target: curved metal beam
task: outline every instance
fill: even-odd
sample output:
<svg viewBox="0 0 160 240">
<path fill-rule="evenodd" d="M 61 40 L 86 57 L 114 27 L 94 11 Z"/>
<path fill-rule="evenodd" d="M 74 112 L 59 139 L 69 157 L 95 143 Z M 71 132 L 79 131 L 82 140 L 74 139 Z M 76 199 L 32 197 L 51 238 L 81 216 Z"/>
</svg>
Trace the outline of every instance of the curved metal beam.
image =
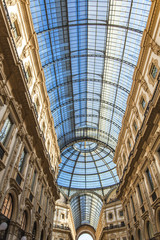
<svg viewBox="0 0 160 240">
<path fill-rule="evenodd" d="M 114 86 L 124 91 L 129 94 L 130 91 L 126 88 L 122 86 L 117 84 L 118 83 L 111 82 L 107 80 L 103 80 L 104 84 L 105 83 L 109 85 Z M 47 91 L 49 93 L 53 92 L 53 91 L 58 89 L 64 86 L 68 86 L 68 82 L 63 82 L 63 83 L 58 85 L 58 86 L 52 88 Z M 81 79 L 81 82 L 84 82 L 82 81 L 87 82 L 85 81 L 90 82 L 88 81 L 93 82 L 101 82 L 102 80 L 103 79 L 93 79 L 87 78 L 87 80 L 85 79 Z M 73 80 L 72 78 L 72 82 L 74 83 L 79 82 L 79 79 Z"/>
<path fill-rule="evenodd" d="M 83 141 L 91 139 L 93 139 L 91 140 L 96 142 L 101 140 L 99 140 L 91 137 L 87 137 L 81 136 L 83 137 L 78 137 L 77 139 L 77 137 L 74 139 L 72 139 L 67 142 L 62 146 L 60 147 L 60 151 L 66 147 L 72 142 L 76 140 L 77 143 L 77 140 Z M 69 134 L 75 131 L 73 130 L 69 132 L 57 140 L 59 141 L 60 140 Z M 101 130 L 97 130 L 106 135 L 107 135 L 109 134 Z M 116 139 L 111 135 L 112 140 L 114 140 L 117 144 L 117 139 Z M 112 149 L 114 148 L 111 148 L 108 144 L 107 146 Z M 103 144 L 105 144 L 104 142 Z M 113 151 L 114 153 L 114 150 Z"/>
<path fill-rule="evenodd" d="M 116 24 L 110 24 L 106 22 L 104 23 L 88 23 L 90 22 L 86 23 L 72 24 L 68 24 L 64 25 L 51 28 L 45 29 L 47 30 L 40 31 L 36 33 L 37 35 L 37 36 L 47 32 L 49 32 L 57 29 L 64 28 L 79 26 L 86 26 L 84 25 L 91 26 L 105 26 L 118 28 L 127 30 L 127 29 L 131 31 L 136 32 L 140 34 L 144 34 L 142 33 L 144 32 L 138 29 L 133 28 L 126 26 L 124 26 Z"/>
<path fill-rule="evenodd" d="M 89 137 L 84 137 L 86 138 L 82 137 L 78 137 L 75 139 L 71 139 L 69 143 L 62 148 L 61 151 L 62 152 L 67 148 L 74 144 L 75 143 L 83 141 L 91 141 L 96 143 L 100 145 L 101 146 L 103 146 L 107 148 L 113 153 L 116 151 L 111 147 L 105 143 L 97 139 Z"/>
<path fill-rule="evenodd" d="M 124 110 L 118 106 L 110 102 L 103 100 L 102 99 L 102 103 L 113 107 L 115 108 L 124 114 L 125 112 L 125 110 Z M 84 101 L 91 101 L 100 102 L 99 99 L 89 98 L 84 98 L 82 99 L 75 99 L 74 102 L 78 102 L 81 101 L 79 102 Z M 71 100 L 69 100 L 59 106 L 51 110 L 52 113 L 55 112 L 55 111 L 63 106 L 65 106 L 70 104 L 74 101 Z"/>
<path fill-rule="evenodd" d="M 117 61 L 128 65 L 128 66 L 132 66 L 130 67 L 135 68 L 136 66 L 136 65 L 132 63 L 127 61 L 120 58 L 115 58 L 117 57 L 110 56 L 103 54 L 81 54 L 80 57 L 78 56 L 80 55 L 74 55 L 74 56 L 72 55 L 68 57 L 63 57 L 50 62 L 42 66 L 43 68 L 44 69 L 48 67 L 57 63 L 58 62 L 66 60 L 70 60 L 76 58 L 78 58 L 87 57 L 85 58 L 92 57 L 97 57 L 105 59 L 109 59 Z M 90 50 L 89 48 L 88 50 Z"/>
<path fill-rule="evenodd" d="M 99 118 L 103 120 L 105 120 L 110 123 L 114 123 L 112 124 L 114 125 L 120 130 L 121 130 L 121 126 L 120 126 L 116 123 L 113 121 L 112 121 L 109 119 L 102 116 L 100 116 L 93 114 L 89 114 L 85 115 L 87 114 L 82 114 L 81 117 L 92 117 Z M 75 118 L 74 116 L 70 116 L 70 117 L 64 120 L 57 125 L 55 125 L 55 129 L 56 129 L 64 123 L 68 121 L 73 119 L 78 118 L 81 116 L 79 115 L 75 115 Z"/>
</svg>

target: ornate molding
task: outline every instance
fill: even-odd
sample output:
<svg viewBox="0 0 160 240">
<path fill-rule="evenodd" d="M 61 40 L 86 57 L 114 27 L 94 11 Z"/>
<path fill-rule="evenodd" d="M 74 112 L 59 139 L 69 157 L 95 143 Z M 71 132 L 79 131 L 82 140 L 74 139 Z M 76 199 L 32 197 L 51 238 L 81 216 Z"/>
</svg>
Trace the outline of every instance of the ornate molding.
<svg viewBox="0 0 160 240">
<path fill-rule="evenodd" d="M 6 0 L 6 4 L 9 6 L 14 6 L 17 2 L 17 0 Z"/>
<path fill-rule="evenodd" d="M 154 53 L 155 54 L 158 56 L 160 56 L 160 46 L 154 41 L 153 41 L 148 45 L 152 48 L 151 49 Z"/>
<path fill-rule="evenodd" d="M 34 46 L 30 44 L 29 44 L 25 45 L 25 46 L 22 51 L 20 58 L 23 60 L 23 59 L 28 57 L 31 50 L 34 50 Z"/>
</svg>

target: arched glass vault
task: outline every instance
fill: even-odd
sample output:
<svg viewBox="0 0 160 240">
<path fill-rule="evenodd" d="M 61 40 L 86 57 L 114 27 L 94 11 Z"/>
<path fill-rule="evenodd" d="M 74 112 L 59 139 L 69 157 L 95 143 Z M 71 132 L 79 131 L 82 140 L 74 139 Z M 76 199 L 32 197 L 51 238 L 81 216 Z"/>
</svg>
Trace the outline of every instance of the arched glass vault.
<svg viewBox="0 0 160 240">
<path fill-rule="evenodd" d="M 135 67 L 137 63 L 143 31 L 146 25 L 151 3 L 151 0 L 30 0 L 30 6 L 35 30 L 38 40 L 40 57 L 46 80 L 46 85 L 50 101 L 51 110 L 53 117 L 58 141 L 61 152 L 62 161 L 58 178 L 58 185 L 68 188 L 68 196 L 73 189 L 103 189 L 117 184 L 118 180 L 114 163 L 112 161 L 122 123 L 122 119 L 125 112 L 127 99 L 132 83 L 132 78 Z"/>
<path fill-rule="evenodd" d="M 75 226 L 76 229 L 83 225 L 90 225 L 96 230 L 100 214 L 102 206 L 102 201 L 97 195 L 89 193 L 85 194 L 80 194 L 76 196 L 74 196 L 71 200 L 71 207 L 73 215 Z"/>
</svg>

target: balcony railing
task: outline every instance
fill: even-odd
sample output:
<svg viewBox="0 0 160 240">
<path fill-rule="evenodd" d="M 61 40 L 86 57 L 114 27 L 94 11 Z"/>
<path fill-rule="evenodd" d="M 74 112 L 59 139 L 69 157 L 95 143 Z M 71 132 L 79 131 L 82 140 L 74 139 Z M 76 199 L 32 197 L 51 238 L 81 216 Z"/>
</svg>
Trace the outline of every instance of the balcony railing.
<svg viewBox="0 0 160 240">
<path fill-rule="evenodd" d="M 53 228 L 57 228 L 66 230 L 70 230 L 70 228 L 66 226 L 59 225 L 55 224 L 53 224 Z"/>
<path fill-rule="evenodd" d="M 125 227 L 125 223 L 120 223 L 122 224 L 112 225 L 109 226 L 105 227 L 104 226 L 104 230 L 108 230 L 112 229 Z"/>
</svg>

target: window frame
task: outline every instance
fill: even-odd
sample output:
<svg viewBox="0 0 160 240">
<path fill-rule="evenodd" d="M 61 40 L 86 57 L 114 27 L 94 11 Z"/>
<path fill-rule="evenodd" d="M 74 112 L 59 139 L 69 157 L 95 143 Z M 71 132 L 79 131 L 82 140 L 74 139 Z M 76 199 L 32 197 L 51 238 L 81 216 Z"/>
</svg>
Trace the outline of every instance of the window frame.
<svg viewBox="0 0 160 240">
<path fill-rule="evenodd" d="M 10 136 L 11 135 L 14 124 L 14 123 L 10 115 L 10 113 L 5 119 L 5 120 L 1 128 L 0 133 L 0 135 L 3 129 L 7 120 L 11 121 L 10 122 L 10 125 L 7 131 L 7 134 L 6 132 L 4 139 L 3 137 L 3 141 L 0 139 L 1 144 L 4 146 L 6 146 Z M 5 127 L 6 129 L 7 127 L 8 126 Z M 4 133 L 1 134 L 4 135 Z"/>
<path fill-rule="evenodd" d="M 13 218 L 12 217 L 13 211 L 13 198 L 11 194 L 9 193 L 7 193 L 5 197 L 3 202 L 2 207 L 1 213 L 6 217 L 9 219 Z M 6 203 L 5 205 L 5 201 L 7 201 Z M 6 211 L 8 212 L 6 215 Z M 9 203 L 9 207 L 8 205 Z"/>
</svg>

